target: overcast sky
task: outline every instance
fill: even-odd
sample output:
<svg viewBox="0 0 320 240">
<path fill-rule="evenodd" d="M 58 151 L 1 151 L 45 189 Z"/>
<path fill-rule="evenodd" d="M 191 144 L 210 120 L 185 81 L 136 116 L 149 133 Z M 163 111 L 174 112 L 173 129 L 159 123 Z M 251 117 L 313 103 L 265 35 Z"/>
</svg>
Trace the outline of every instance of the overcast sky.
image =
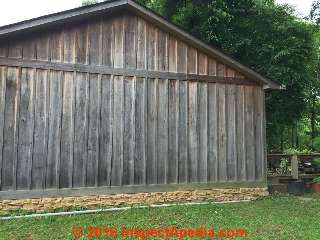
<svg viewBox="0 0 320 240">
<path fill-rule="evenodd" d="M 311 7 L 313 0 L 276 0 L 276 2 L 281 3 L 287 3 L 291 5 L 295 6 L 299 14 L 301 14 L 305 16 L 309 15 Z"/>
<path fill-rule="evenodd" d="M 61 11 L 81 6 L 81 0 L 6 0 L 2 0 L 1 3 L 0 26 L 1 26 L 21 21 L 40 16 Z M 312 0 L 275 0 L 279 3 L 288 3 L 293 5 L 297 7 L 298 12 L 304 15 L 308 15 L 311 7 Z"/>
</svg>

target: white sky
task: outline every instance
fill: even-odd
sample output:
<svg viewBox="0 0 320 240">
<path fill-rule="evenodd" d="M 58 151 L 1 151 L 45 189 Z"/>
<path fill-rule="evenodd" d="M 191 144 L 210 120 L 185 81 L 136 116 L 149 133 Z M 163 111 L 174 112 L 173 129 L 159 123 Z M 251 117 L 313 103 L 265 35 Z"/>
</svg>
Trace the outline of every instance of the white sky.
<svg viewBox="0 0 320 240">
<path fill-rule="evenodd" d="M 1 2 L 0 27 L 1 26 L 17 22 L 44 15 L 78 7 L 81 5 L 82 0 L 0 0 Z M 299 13 L 304 15 L 308 15 L 311 7 L 312 0 L 276 0 L 276 2 L 281 3 L 288 3 L 297 7 Z"/>
<path fill-rule="evenodd" d="M 0 22 L 0 26 L 1 26 L 37 17 L 66 10 L 74 8 L 81 6 L 82 0 L 0 0 L 1 5 Z"/>
<path fill-rule="evenodd" d="M 302 16 L 306 16 L 309 15 L 311 7 L 313 0 L 276 0 L 276 2 L 281 4 L 286 3 L 295 6 L 298 13 L 304 15 Z"/>
</svg>

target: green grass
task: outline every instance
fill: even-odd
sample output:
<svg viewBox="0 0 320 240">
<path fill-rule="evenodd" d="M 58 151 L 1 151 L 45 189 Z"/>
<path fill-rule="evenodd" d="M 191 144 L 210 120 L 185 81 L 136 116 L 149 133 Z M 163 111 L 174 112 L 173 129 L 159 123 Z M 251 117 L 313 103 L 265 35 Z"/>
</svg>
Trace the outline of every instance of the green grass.
<svg viewBox="0 0 320 240">
<path fill-rule="evenodd" d="M 288 196 L 275 196 L 269 197 L 253 202 L 245 203 L 215 204 L 195 206 L 176 206 L 164 208 L 140 209 L 134 209 L 118 212 L 82 215 L 63 217 L 54 217 L 0 221 L 0 239 L 73 239 L 72 230 L 73 226 L 81 226 L 86 229 L 90 226 L 117 226 L 119 234 L 122 227 L 135 228 L 160 228 L 168 226 L 175 226 L 178 228 L 198 228 L 205 224 L 207 228 L 222 229 L 234 229 L 245 228 L 249 233 L 249 239 L 320 239 L 320 200 L 317 196 L 309 195 L 315 200 L 309 201 L 303 198 Z"/>
</svg>

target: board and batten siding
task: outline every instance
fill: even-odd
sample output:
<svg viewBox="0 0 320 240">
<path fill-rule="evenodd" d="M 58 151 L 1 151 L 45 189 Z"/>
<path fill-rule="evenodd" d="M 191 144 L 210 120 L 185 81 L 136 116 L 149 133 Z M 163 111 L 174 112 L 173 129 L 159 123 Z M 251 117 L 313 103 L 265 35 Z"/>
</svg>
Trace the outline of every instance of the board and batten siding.
<svg viewBox="0 0 320 240">
<path fill-rule="evenodd" d="M 248 84 L 213 82 L 197 79 L 182 80 L 165 77 L 148 76 L 148 71 L 164 73 L 177 73 L 240 79 L 246 80 L 245 77 L 169 33 L 163 31 L 140 17 L 128 14 L 105 17 L 51 30 L 23 40 L 13 40 L 0 46 L 0 58 L 11 60 L 11 65 L 1 64 L 0 72 L 0 186 L 2 191 L 15 190 L 76 188 L 83 187 L 148 185 L 159 184 L 263 181 L 266 175 L 264 149 L 264 87 L 247 79 Z M 129 73 L 122 75 L 98 71 L 104 69 L 127 69 Z M 78 65 L 98 66 L 99 70 L 91 72 L 79 70 Z M 146 71 L 146 76 L 136 76 L 130 73 L 130 69 Z M 67 65 L 71 70 L 56 69 L 58 63 Z M 32 62 L 46 63 L 39 67 L 32 66 Z M 16 67 L 12 62 L 19 63 Z"/>
</svg>

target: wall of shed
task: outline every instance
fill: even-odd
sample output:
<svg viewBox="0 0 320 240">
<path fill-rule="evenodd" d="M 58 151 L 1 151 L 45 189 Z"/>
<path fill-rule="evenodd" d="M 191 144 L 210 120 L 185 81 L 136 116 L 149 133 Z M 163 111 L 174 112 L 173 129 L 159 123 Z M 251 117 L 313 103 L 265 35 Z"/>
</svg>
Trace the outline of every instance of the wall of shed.
<svg viewBox="0 0 320 240">
<path fill-rule="evenodd" d="M 1 191 L 13 190 L 143 185 L 150 184 L 230 182 L 258 182 L 265 179 L 264 149 L 264 95 L 263 88 L 255 83 L 251 84 L 245 77 L 178 39 L 136 16 L 124 14 L 113 17 L 109 16 L 34 35 L 0 46 L 0 58 L 21 59 L 22 66 L 0 66 L 0 141 Z M 247 85 L 217 83 L 202 81 L 184 81 L 161 78 L 136 77 L 131 75 L 116 75 L 75 71 L 61 71 L 52 67 L 30 68 L 22 65 L 31 59 L 50 63 L 81 64 L 85 65 L 132 69 L 143 69 L 153 71 L 242 78 L 247 81 Z"/>
</svg>

